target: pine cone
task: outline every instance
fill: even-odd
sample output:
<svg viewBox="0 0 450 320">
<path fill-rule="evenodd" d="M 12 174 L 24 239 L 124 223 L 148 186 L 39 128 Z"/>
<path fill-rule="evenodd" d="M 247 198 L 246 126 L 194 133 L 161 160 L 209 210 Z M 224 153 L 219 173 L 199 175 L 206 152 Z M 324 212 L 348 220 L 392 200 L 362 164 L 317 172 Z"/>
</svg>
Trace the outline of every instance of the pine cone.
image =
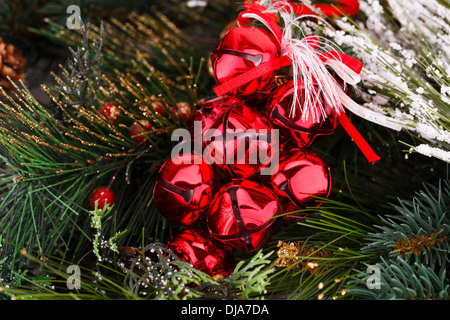
<svg viewBox="0 0 450 320">
<path fill-rule="evenodd" d="M 6 91 L 14 89 L 7 77 L 10 77 L 12 81 L 16 82 L 24 79 L 24 70 L 25 60 L 22 55 L 20 50 L 15 47 L 11 44 L 6 44 L 0 36 L 0 86 Z M 2 95 L 1 90 L 0 95 Z"/>
</svg>

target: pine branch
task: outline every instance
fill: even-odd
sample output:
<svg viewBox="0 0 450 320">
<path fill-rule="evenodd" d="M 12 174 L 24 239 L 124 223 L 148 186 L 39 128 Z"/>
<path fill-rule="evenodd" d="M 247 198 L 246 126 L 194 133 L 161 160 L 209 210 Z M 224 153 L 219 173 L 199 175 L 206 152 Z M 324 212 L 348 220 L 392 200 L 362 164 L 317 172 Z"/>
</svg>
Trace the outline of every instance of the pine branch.
<svg viewBox="0 0 450 320">
<path fill-rule="evenodd" d="M 279 265 L 278 270 L 270 277 L 270 284 L 267 289 L 269 299 L 305 300 L 326 299 L 344 299 L 346 292 L 349 279 L 352 279 L 353 270 L 359 265 L 368 259 L 368 256 L 346 247 L 341 247 L 331 244 L 305 241 L 294 244 L 299 248 L 299 252 L 296 256 L 291 256 L 291 264 L 287 265 Z M 279 258 L 276 263 L 279 263 L 280 258 L 287 258 L 278 251 Z"/>
<path fill-rule="evenodd" d="M 272 252 L 265 254 L 258 252 L 248 261 L 241 260 L 237 265 L 231 276 L 227 280 L 226 278 L 227 297 L 231 296 L 233 292 L 239 292 L 234 295 L 238 295 L 247 300 L 266 294 L 266 289 L 269 284 L 269 275 L 274 272 L 274 268 L 268 266 L 273 262 L 269 258 L 272 254 Z"/>
<path fill-rule="evenodd" d="M 380 300 L 447 300 L 449 296 L 449 285 L 446 278 L 446 271 L 438 274 L 431 268 L 423 264 L 416 262 L 412 263 L 400 257 L 387 260 L 381 258 L 381 262 L 374 265 L 379 268 L 381 276 L 378 283 L 372 283 L 373 279 L 369 278 L 368 274 L 364 272 L 360 272 L 351 282 L 353 286 L 348 289 L 349 294 L 359 299 Z M 370 289 L 367 286 L 368 282 L 377 287 Z"/>
<path fill-rule="evenodd" d="M 129 133 L 129 127 L 142 112 L 151 120 L 159 119 L 160 131 L 169 132 L 181 124 L 179 115 L 175 115 L 173 103 L 167 103 L 169 118 L 155 115 L 155 111 L 148 108 L 144 112 L 130 105 L 128 110 L 124 109 L 123 123 L 115 126 L 97 111 L 101 101 L 103 85 L 119 87 L 120 83 L 115 84 L 101 76 L 103 66 L 100 57 L 104 48 L 103 41 L 91 36 L 91 29 L 86 28 L 83 32 L 82 47 L 72 51 L 73 57 L 68 70 L 63 69 L 62 76 L 55 76 L 58 86 L 51 88 L 43 87 L 53 102 L 48 106 L 36 100 L 25 86 L 17 87 L 14 96 L 5 95 L 6 100 L 0 102 L 0 108 L 4 115 L 0 121 L 0 136 L 2 157 L 9 169 L 15 173 L 17 184 L 4 192 L 5 201 L 1 204 L 2 220 L 0 234 L 4 235 L 3 240 L 9 242 L 7 250 L 2 250 L 2 255 L 11 258 L 9 266 L 12 271 L 18 266 L 16 259 L 18 250 L 23 246 L 30 248 L 38 247 L 40 254 L 71 250 L 73 254 L 84 254 L 89 238 L 89 226 L 87 222 L 87 199 L 90 191 L 99 185 L 107 185 L 120 180 L 131 186 L 117 189 L 120 224 L 131 226 L 130 236 L 123 241 L 131 241 L 137 230 L 144 228 L 151 231 L 154 239 L 164 236 L 165 225 L 151 204 L 151 194 L 145 190 L 138 190 L 140 186 L 152 187 L 154 180 L 153 172 L 168 153 L 171 144 L 158 145 L 159 141 L 169 139 L 156 130 L 146 135 L 149 141 L 136 145 Z M 155 79 L 159 76 L 150 69 L 141 69 L 143 79 Z M 187 69 L 186 74 L 190 76 L 188 83 L 193 88 L 196 75 Z M 170 91 L 170 86 L 159 80 L 159 92 Z M 133 168 L 150 171 L 148 175 L 133 174 Z M 128 194 L 139 194 L 143 197 L 133 200 Z M 135 81 L 136 88 L 144 88 L 148 86 Z M 106 230 L 112 230 L 115 225 L 105 225 Z M 146 101 L 138 101 L 138 105 L 145 105 Z M 42 233 L 50 234 L 55 237 L 46 237 Z M 101 27 L 97 35 L 102 38 Z M 12 187 L 10 182 L 4 186 Z M 123 87 L 123 93 L 129 88 Z M 19 222 L 26 221 L 26 226 Z"/>
<path fill-rule="evenodd" d="M 318 208 L 311 207 L 301 211 L 306 217 L 296 222 L 282 222 L 270 243 L 265 250 L 277 250 L 278 259 L 273 262 L 279 267 L 270 277 L 270 284 L 267 289 L 269 298 L 276 299 L 297 299 L 301 300 L 320 299 L 342 299 L 345 294 L 345 287 L 355 268 L 371 259 L 371 254 L 362 253 L 360 249 L 372 227 L 375 217 L 366 212 L 357 205 L 351 205 L 347 202 L 343 202 L 330 199 L 317 199 L 324 203 Z M 278 249 L 280 241 L 293 244 L 296 250 L 288 254 Z"/>
<path fill-rule="evenodd" d="M 12 296 L 16 300 L 78 299 L 101 300 L 121 299 L 144 300 L 154 299 L 159 300 L 173 300 L 197 298 L 202 296 L 199 285 L 215 286 L 219 284 L 212 278 L 194 268 L 187 263 L 179 260 L 171 251 L 159 244 L 149 244 L 142 250 L 127 250 L 119 248 L 124 254 L 113 256 L 106 246 L 102 252 L 102 262 L 96 262 L 95 266 L 76 265 L 80 269 L 78 288 L 68 289 L 67 282 L 72 281 L 71 274 L 67 272 L 66 267 L 74 263 L 48 256 L 45 260 L 39 259 L 23 250 L 20 253 L 37 265 L 41 273 L 48 275 L 44 278 L 32 278 L 15 273 L 15 277 L 19 280 L 6 286 L 2 283 L 0 293 Z"/>
<path fill-rule="evenodd" d="M 381 232 L 369 234 L 369 243 L 362 249 L 365 251 L 383 255 L 386 257 L 394 257 L 400 255 L 407 261 L 422 263 L 434 269 L 445 269 L 449 264 L 450 243 L 448 237 L 450 225 L 449 213 L 450 203 L 450 186 L 449 182 L 443 180 L 439 185 L 435 186 L 429 185 L 425 185 L 423 191 L 418 192 L 412 200 L 399 200 L 399 205 L 394 205 L 399 214 L 397 215 L 388 215 L 381 217 L 382 224 L 378 227 Z"/>
<path fill-rule="evenodd" d="M 377 233 L 369 233 L 367 240 L 368 244 L 361 251 L 380 258 L 372 259 L 372 267 L 379 268 L 381 277 L 378 281 L 378 288 L 368 288 L 367 283 L 373 280 L 372 275 L 361 271 L 353 280 L 349 281 L 350 287 L 349 291 L 355 298 L 382 299 L 448 299 L 449 285 L 447 275 L 450 250 L 448 236 L 449 221 L 448 212 L 450 205 L 450 185 L 448 181 L 442 181 L 438 186 L 427 185 L 411 200 L 399 200 L 400 205 L 392 205 L 398 210 L 398 215 L 387 215 L 381 218 L 383 225 L 376 227 L 381 230 Z"/>
<path fill-rule="evenodd" d="M 91 58 L 89 38 L 90 24 L 82 25 L 82 29 L 83 38 L 80 46 L 75 52 L 72 48 L 68 48 L 71 54 L 71 58 L 67 62 L 70 74 L 62 73 L 61 83 L 53 89 L 59 93 L 59 99 L 61 103 L 71 105 L 79 105 L 86 106 L 95 104 L 96 100 L 94 95 L 96 90 L 99 86 L 102 73 L 103 64 L 102 55 L 104 36 L 104 28 L 102 23 L 100 27 L 98 42 L 94 40 L 92 47 L 93 55 Z M 62 97 L 68 97 L 67 101 Z M 94 89 L 88 90 L 89 86 Z"/>
</svg>

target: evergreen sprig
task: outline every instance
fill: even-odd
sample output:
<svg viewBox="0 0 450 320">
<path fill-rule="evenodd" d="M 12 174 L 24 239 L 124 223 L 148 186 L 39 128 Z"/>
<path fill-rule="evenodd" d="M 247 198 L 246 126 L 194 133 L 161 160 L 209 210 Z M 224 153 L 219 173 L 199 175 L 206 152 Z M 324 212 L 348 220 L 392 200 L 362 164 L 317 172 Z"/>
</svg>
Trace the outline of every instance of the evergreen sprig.
<svg viewBox="0 0 450 320">
<path fill-rule="evenodd" d="M 439 185 L 435 186 L 427 184 L 421 191 L 417 192 L 416 196 L 411 200 L 399 200 L 399 205 L 393 205 L 399 214 L 395 215 L 388 215 L 380 217 L 382 224 L 378 226 L 379 232 L 369 234 L 368 239 L 369 243 L 363 248 L 363 251 L 376 253 L 387 257 L 402 256 L 407 260 L 414 262 L 423 263 L 433 269 L 445 269 L 450 261 L 450 241 L 449 237 L 450 225 L 450 182 L 442 180 Z"/>
<path fill-rule="evenodd" d="M 447 300 L 449 296 L 449 286 L 445 271 L 439 274 L 429 267 L 423 264 L 416 262 L 412 263 L 406 259 L 400 256 L 386 260 L 382 257 L 380 262 L 371 266 L 373 271 L 374 267 L 378 268 L 380 274 L 372 273 L 369 275 L 365 272 L 361 272 L 352 279 L 351 283 L 355 285 L 348 289 L 348 294 L 358 299 L 379 300 Z M 377 276 L 378 274 L 380 278 L 373 278 Z"/>
<path fill-rule="evenodd" d="M 145 246 L 142 251 L 142 254 L 131 260 L 131 263 L 123 268 L 126 274 L 126 278 L 124 284 L 126 288 L 138 295 L 146 299 L 167 300 L 177 300 L 197 298 L 202 296 L 202 286 L 214 286 L 218 283 L 209 276 L 193 267 L 188 263 L 180 260 L 172 251 L 157 243 L 152 243 Z"/>
<path fill-rule="evenodd" d="M 249 261 L 242 260 L 238 263 L 230 277 L 226 280 L 227 288 L 227 296 L 230 297 L 233 292 L 239 292 L 239 297 L 245 299 L 254 299 L 258 297 L 262 297 L 267 293 L 266 289 L 269 284 L 270 275 L 276 270 L 271 266 L 272 262 L 271 257 L 274 252 L 270 252 L 264 255 L 261 251 L 255 254 Z"/>
<path fill-rule="evenodd" d="M 75 50 L 68 46 L 71 56 L 67 61 L 69 74 L 63 72 L 61 75 L 62 82 L 57 85 L 54 90 L 58 93 L 60 101 L 65 104 L 72 105 L 81 105 L 85 106 L 98 104 L 95 94 L 101 83 L 103 64 L 102 54 L 104 37 L 104 27 L 101 22 L 98 41 L 94 40 L 91 48 L 89 35 L 90 29 L 90 23 L 81 27 L 83 37 L 79 47 Z M 91 58 L 91 52 L 93 52 L 93 56 Z M 63 99 L 67 97 L 68 100 Z"/>
<path fill-rule="evenodd" d="M 448 181 L 441 181 L 437 186 L 427 185 L 411 200 L 399 200 L 400 205 L 393 205 L 399 214 L 380 217 L 383 224 L 377 227 L 380 231 L 376 233 L 370 233 L 367 238 L 367 245 L 363 247 L 361 251 L 372 254 L 372 265 L 379 269 L 378 287 L 368 287 L 367 283 L 373 280 L 373 274 L 360 271 L 358 275 L 350 281 L 351 287 L 348 291 L 357 298 L 367 299 L 447 299 L 449 295 L 449 283 L 447 277 L 450 248 L 448 236 L 450 201 L 450 185 Z"/>
<path fill-rule="evenodd" d="M 276 299 L 300 300 L 323 299 L 345 299 L 345 290 L 348 280 L 353 276 L 353 270 L 362 264 L 370 260 L 372 254 L 360 252 L 360 248 L 368 234 L 372 230 L 371 226 L 375 218 L 360 208 L 357 204 L 351 205 L 347 202 L 342 202 L 331 199 L 316 199 L 324 203 L 318 208 L 312 207 L 299 211 L 306 216 L 299 221 L 280 226 L 283 230 L 276 234 L 274 240 L 283 241 L 295 241 L 299 251 L 290 265 L 285 267 L 278 267 L 270 277 L 270 283 L 267 290 L 269 298 Z"/>
</svg>

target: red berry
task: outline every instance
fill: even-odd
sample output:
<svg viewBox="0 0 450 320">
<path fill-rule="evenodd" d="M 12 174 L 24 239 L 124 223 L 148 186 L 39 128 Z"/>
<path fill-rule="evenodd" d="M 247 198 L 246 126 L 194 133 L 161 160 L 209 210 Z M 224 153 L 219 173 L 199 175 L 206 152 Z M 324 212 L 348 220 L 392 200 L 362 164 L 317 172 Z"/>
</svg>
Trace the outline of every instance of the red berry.
<svg viewBox="0 0 450 320">
<path fill-rule="evenodd" d="M 153 126 L 151 125 L 150 121 L 146 120 L 138 120 L 140 121 L 136 122 L 131 126 L 130 131 L 130 135 L 133 140 L 138 143 L 145 141 L 147 139 L 145 134 L 149 131 L 153 130 Z"/>
<path fill-rule="evenodd" d="M 154 112 L 158 113 L 159 115 L 164 116 L 166 112 L 165 111 L 164 105 L 163 102 L 157 100 L 151 103 L 151 107 L 153 108 Z"/>
<path fill-rule="evenodd" d="M 98 201 L 97 206 L 98 209 L 103 209 L 106 204 L 113 205 L 115 201 L 115 196 L 113 192 L 110 188 L 102 186 L 95 189 L 90 196 L 89 200 L 92 208 L 95 208 L 95 204 L 97 200 Z"/>
<path fill-rule="evenodd" d="M 98 110 L 98 112 L 102 115 L 106 117 L 113 122 L 118 122 L 121 116 L 121 111 L 117 105 L 111 102 L 105 102 Z"/>
<path fill-rule="evenodd" d="M 164 117 L 166 113 L 165 107 L 163 102 L 160 100 L 156 100 L 154 101 L 148 102 L 147 101 L 145 105 L 140 106 L 141 111 L 143 111 L 143 115 L 147 117 L 151 117 L 155 115 L 160 115 L 158 116 Z"/>
<path fill-rule="evenodd" d="M 189 103 L 185 102 L 179 102 L 173 109 L 175 114 L 179 115 L 178 114 L 179 112 L 180 117 L 183 121 L 187 121 L 190 119 L 191 113 L 191 107 Z"/>
</svg>

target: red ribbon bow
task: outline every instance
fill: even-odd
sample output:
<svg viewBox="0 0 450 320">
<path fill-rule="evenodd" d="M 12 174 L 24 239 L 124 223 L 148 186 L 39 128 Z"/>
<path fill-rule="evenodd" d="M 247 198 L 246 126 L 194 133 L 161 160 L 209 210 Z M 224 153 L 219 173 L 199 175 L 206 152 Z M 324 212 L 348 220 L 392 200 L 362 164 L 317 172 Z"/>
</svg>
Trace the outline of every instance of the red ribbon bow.
<svg viewBox="0 0 450 320">
<path fill-rule="evenodd" d="M 266 62 L 250 70 L 235 77 L 231 80 L 224 83 L 213 89 L 219 97 L 251 81 L 281 68 L 292 64 L 291 60 L 285 55 Z M 241 12 L 238 17 L 238 21 L 240 25 L 245 25 L 251 23 L 254 18 L 258 19 L 261 22 L 273 33 L 277 40 L 277 45 L 280 51 L 283 38 L 283 32 L 278 23 L 278 19 L 276 15 L 271 13 L 265 13 L 266 8 L 255 2 L 250 3 L 246 0 L 244 4 L 245 6 L 245 11 Z M 376 163 L 380 158 L 372 149 L 357 130 L 351 123 L 342 109 L 338 116 L 339 122 L 357 145 L 370 163 Z M 331 60 L 335 60 L 339 61 L 357 74 L 361 72 L 363 65 L 360 61 L 342 52 L 332 51 L 328 51 L 319 54 L 320 59 L 324 62 Z M 359 9 L 359 4 L 357 0 L 339 0 L 342 4 L 347 4 L 347 14 L 355 14 L 355 10 Z M 327 15 L 335 12 L 336 8 L 328 5 L 324 5 L 317 8 Z M 301 10 L 306 10 L 307 7 L 301 4 L 297 4 L 297 11 Z M 314 46 L 314 39 L 311 39 L 311 46 Z M 301 11 L 303 15 L 305 11 Z M 330 9 L 334 8 L 334 11 Z"/>
</svg>

